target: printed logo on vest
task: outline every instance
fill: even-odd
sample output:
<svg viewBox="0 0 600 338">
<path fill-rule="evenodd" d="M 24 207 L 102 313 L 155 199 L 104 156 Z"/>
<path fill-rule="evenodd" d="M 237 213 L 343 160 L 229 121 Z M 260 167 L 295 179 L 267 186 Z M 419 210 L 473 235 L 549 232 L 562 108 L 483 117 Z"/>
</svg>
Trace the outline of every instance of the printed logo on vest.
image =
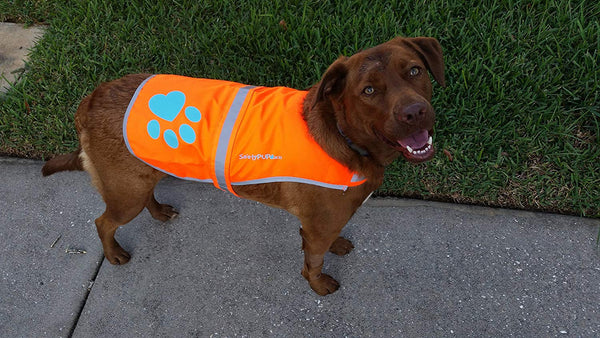
<svg viewBox="0 0 600 338">
<path fill-rule="evenodd" d="M 253 160 L 251 161 L 260 160 L 279 160 L 283 158 L 284 157 L 276 155 L 270 154 L 240 154 L 239 157 L 240 160 Z"/>
<path fill-rule="evenodd" d="M 192 127 L 188 124 L 184 123 L 177 128 L 177 132 L 171 129 L 162 130 L 160 120 L 173 122 L 183 109 L 185 116 L 190 123 L 198 123 L 202 116 L 200 110 L 193 106 L 189 106 L 185 107 L 185 102 L 186 98 L 184 93 L 180 91 L 172 91 L 167 94 L 156 94 L 151 97 L 148 102 L 148 106 L 151 112 L 161 120 L 154 119 L 148 122 L 147 127 L 148 134 L 152 139 L 157 140 L 162 136 L 167 145 L 174 149 L 178 148 L 180 138 L 184 143 L 192 144 L 196 139 L 196 133 Z"/>
</svg>

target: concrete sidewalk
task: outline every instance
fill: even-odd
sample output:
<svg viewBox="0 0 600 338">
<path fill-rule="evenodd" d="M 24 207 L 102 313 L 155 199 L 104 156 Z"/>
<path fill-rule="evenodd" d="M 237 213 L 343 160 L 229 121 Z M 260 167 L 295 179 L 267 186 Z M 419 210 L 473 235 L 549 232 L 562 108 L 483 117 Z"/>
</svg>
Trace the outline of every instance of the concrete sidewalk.
<svg viewBox="0 0 600 338">
<path fill-rule="evenodd" d="M 25 70 L 25 62 L 32 47 L 34 47 L 36 41 L 41 38 L 44 32 L 44 28 L 40 26 L 26 28 L 21 24 L 0 22 L 0 95 L 4 92 L 8 90 L 11 85 L 18 80 L 21 75 Z"/>
<path fill-rule="evenodd" d="M 179 218 L 163 225 L 145 212 L 117 232 L 118 239 L 133 257 L 125 266 L 113 266 L 104 260 L 93 221 L 105 208 L 83 172 L 62 173 L 43 179 L 39 173 L 43 162 L 2 158 L 0 162 L 0 242 L 0 331 L 6 337 L 94 337 L 283 336 L 298 337 L 381 336 L 600 336 L 600 255 L 595 241 L 600 221 L 573 217 L 408 200 L 372 199 L 355 215 L 343 232 L 357 247 L 346 257 L 327 256 L 324 269 L 343 285 L 335 294 L 324 297 L 315 295 L 299 273 L 302 262 L 298 221 L 287 213 L 234 197 L 210 186 L 167 178 L 157 188 L 158 199 L 175 205 L 181 213 Z"/>
</svg>

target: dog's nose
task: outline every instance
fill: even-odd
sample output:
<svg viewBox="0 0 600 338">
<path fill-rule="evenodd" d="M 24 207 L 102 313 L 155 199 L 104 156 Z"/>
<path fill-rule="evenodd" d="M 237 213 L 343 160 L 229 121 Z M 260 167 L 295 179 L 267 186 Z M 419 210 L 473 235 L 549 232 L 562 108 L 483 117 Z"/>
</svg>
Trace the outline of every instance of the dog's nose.
<svg viewBox="0 0 600 338">
<path fill-rule="evenodd" d="M 414 124 L 420 121 L 424 117 L 427 112 L 428 106 L 424 103 L 418 102 L 402 107 L 396 117 L 400 121 L 409 124 Z"/>
</svg>

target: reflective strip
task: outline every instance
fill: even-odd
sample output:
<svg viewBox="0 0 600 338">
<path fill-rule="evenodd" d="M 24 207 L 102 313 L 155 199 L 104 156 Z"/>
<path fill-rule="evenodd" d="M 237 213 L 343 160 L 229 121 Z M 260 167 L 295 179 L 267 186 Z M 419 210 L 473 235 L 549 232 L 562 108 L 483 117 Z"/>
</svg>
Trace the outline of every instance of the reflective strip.
<svg viewBox="0 0 600 338">
<path fill-rule="evenodd" d="M 146 83 L 152 78 L 157 75 L 151 75 L 146 79 L 139 85 L 130 101 L 125 114 L 123 122 L 123 134 L 126 146 L 130 153 L 137 157 L 136 155 L 133 151 L 131 147 L 128 139 L 127 130 L 127 122 L 132 108 L 140 92 Z"/>
<path fill-rule="evenodd" d="M 332 184 L 314 180 L 302 178 L 294 177 L 280 176 L 275 177 L 270 177 L 266 178 L 235 182 L 229 183 L 233 186 L 242 185 L 258 184 L 280 182 L 290 182 L 301 183 L 319 186 L 333 189 L 346 191 L 348 187 L 347 185 Z"/>
<path fill-rule="evenodd" d="M 359 174 L 355 173 L 352 177 L 351 179 L 351 183 L 361 182 L 362 181 L 366 179 L 366 178 Z"/>
<path fill-rule="evenodd" d="M 228 111 L 222 127 L 215 156 L 215 173 L 218 186 L 223 190 L 228 190 L 225 174 L 225 169 L 228 150 L 231 136 L 238 116 L 248 94 L 251 89 L 255 88 L 255 86 L 247 86 L 239 89 Z"/>
</svg>

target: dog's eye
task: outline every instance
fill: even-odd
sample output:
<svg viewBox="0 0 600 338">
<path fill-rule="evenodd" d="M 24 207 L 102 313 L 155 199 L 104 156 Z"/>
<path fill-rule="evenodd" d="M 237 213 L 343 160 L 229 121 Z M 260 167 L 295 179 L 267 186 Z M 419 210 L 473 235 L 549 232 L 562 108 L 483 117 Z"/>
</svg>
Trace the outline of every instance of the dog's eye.
<svg viewBox="0 0 600 338">
<path fill-rule="evenodd" d="M 418 67 L 412 67 L 410 70 L 409 75 L 412 77 L 418 76 L 421 72 L 421 69 Z"/>
<path fill-rule="evenodd" d="M 372 95 L 375 91 L 373 87 L 372 86 L 368 86 L 363 89 L 363 93 L 367 95 Z"/>
</svg>

